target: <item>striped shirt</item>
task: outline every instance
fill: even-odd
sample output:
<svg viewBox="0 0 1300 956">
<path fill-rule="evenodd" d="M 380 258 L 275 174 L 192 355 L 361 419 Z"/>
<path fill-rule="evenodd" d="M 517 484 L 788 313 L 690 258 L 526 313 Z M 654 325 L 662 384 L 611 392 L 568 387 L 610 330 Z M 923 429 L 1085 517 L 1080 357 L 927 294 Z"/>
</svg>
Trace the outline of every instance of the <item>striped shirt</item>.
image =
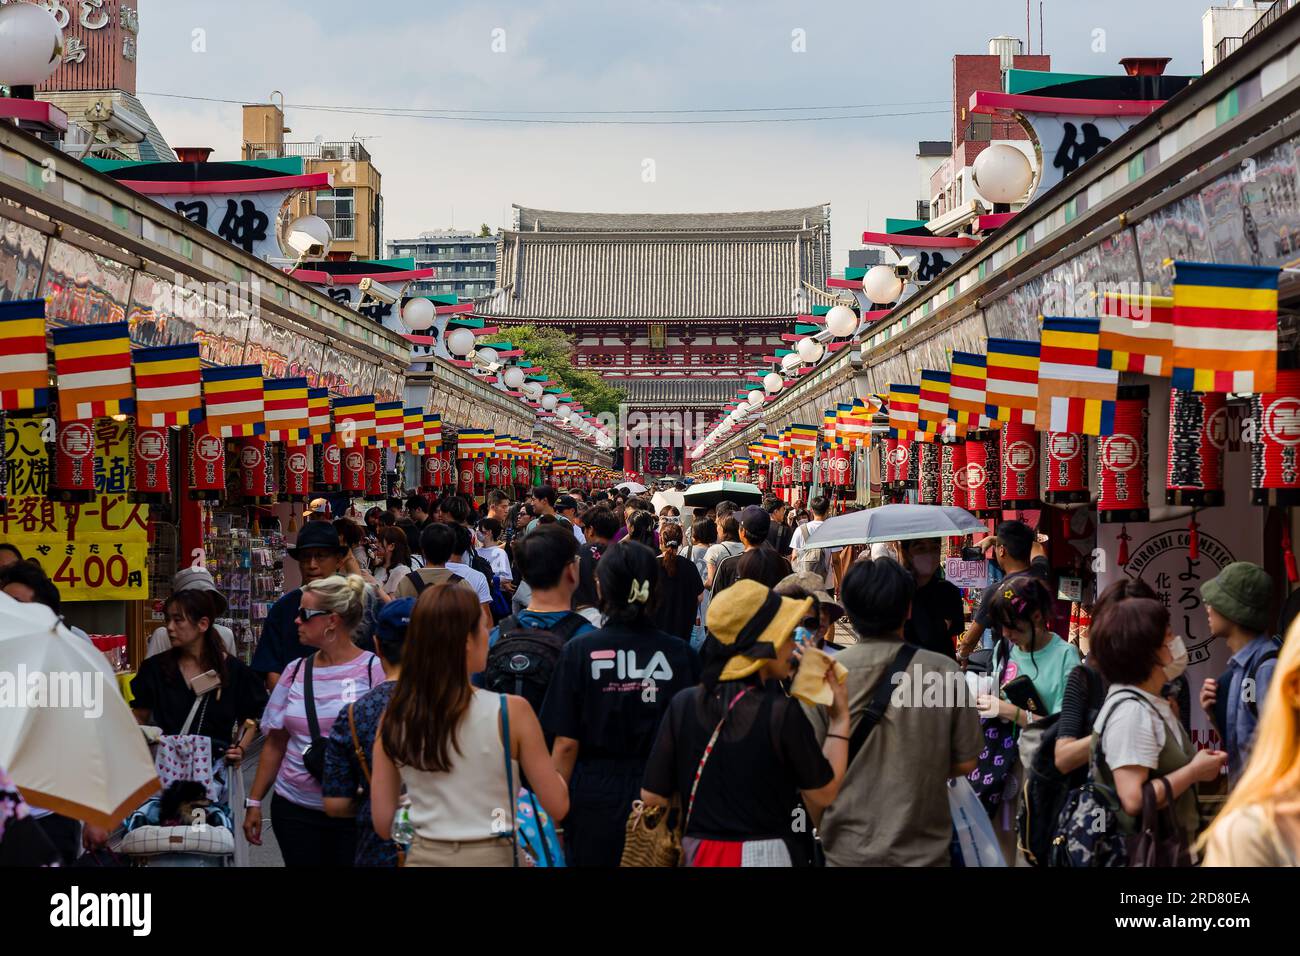
<svg viewBox="0 0 1300 956">
<path fill-rule="evenodd" d="M 273 691 L 262 718 L 262 730 L 286 730 L 290 736 L 275 784 L 275 792 L 291 802 L 307 808 L 323 809 L 321 786 L 304 767 L 303 754 L 311 740 L 304 693 L 305 659 L 293 663 Z M 313 668 L 313 694 L 322 745 L 328 739 L 335 719 L 346 707 L 386 680 L 380 659 L 374 653 L 363 653 L 349 663 L 327 667 L 318 666 Z"/>
</svg>

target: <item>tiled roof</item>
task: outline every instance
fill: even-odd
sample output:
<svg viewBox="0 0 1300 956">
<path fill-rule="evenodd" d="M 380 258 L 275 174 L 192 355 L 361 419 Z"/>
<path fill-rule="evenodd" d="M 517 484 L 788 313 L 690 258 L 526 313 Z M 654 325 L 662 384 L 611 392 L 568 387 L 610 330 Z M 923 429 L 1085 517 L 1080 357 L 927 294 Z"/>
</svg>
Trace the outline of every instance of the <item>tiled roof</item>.
<svg viewBox="0 0 1300 956">
<path fill-rule="evenodd" d="M 611 214 L 557 213 L 516 207 L 520 231 L 506 231 L 498 253 L 497 284 L 503 293 L 483 305 L 478 314 L 502 319 L 635 320 L 710 319 L 793 316 L 801 310 L 795 291 L 802 289 L 820 305 L 822 301 L 805 287 L 824 288 L 830 265 L 829 208 L 820 206 L 773 212 L 702 214 Z"/>
<path fill-rule="evenodd" d="M 721 404 L 733 397 L 738 390 L 748 384 L 742 378 L 690 377 L 656 377 L 621 379 L 610 379 L 611 384 L 615 384 L 624 389 L 628 404 Z"/>
</svg>

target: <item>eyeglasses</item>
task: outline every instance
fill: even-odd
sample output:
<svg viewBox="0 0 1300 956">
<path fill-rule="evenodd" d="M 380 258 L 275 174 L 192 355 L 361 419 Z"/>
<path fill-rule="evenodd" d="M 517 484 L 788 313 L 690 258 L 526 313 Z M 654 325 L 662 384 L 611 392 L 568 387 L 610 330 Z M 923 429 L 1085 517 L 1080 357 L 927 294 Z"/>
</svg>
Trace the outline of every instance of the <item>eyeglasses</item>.
<svg viewBox="0 0 1300 956">
<path fill-rule="evenodd" d="M 305 623 L 317 617 L 330 614 L 331 612 L 327 610 L 320 609 L 300 608 L 296 616 L 297 620 Z"/>
</svg>

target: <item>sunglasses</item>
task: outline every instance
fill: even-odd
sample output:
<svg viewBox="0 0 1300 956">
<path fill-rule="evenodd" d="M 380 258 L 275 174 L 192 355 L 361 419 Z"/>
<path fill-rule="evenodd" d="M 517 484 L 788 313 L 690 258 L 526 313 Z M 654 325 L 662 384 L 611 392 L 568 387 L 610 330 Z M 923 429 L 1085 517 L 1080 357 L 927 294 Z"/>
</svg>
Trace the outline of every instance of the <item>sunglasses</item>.
<svg viewBox="0 0 1300 956">
<path fill-rule="evenodd" d="M 327 610 L 319 609 L 300 608 L 296 616 L 297 621 L 306 623 L 317 617 L 330 614 L 331 612 Z"/>
</svg>

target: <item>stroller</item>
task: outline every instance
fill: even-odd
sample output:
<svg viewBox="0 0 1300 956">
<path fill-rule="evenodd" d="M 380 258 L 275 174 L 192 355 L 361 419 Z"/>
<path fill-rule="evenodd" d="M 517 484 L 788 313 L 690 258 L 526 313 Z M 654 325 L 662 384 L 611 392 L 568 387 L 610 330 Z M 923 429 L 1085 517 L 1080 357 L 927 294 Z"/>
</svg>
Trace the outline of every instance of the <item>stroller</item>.
<svg viewBox="0 0 1300 956">
<path fill-rule="evenodd" d="M 156 728 L 145 728 L 164 789 L 126 818 L 118 852 L 130 858 L 132 865 L 162 867 L 222 867 L 247 865 L 247 847 L 242 830 L 244 787 L 241 767 L 225 764 L 226 747 L 205 736 L 184 733 L 172 736 L 148 733 Z M 193 711 L 182 730 L 187 732 L 194 715 Z M 239 726 L 230 737 L 239 740 Z"/>
</svg>

